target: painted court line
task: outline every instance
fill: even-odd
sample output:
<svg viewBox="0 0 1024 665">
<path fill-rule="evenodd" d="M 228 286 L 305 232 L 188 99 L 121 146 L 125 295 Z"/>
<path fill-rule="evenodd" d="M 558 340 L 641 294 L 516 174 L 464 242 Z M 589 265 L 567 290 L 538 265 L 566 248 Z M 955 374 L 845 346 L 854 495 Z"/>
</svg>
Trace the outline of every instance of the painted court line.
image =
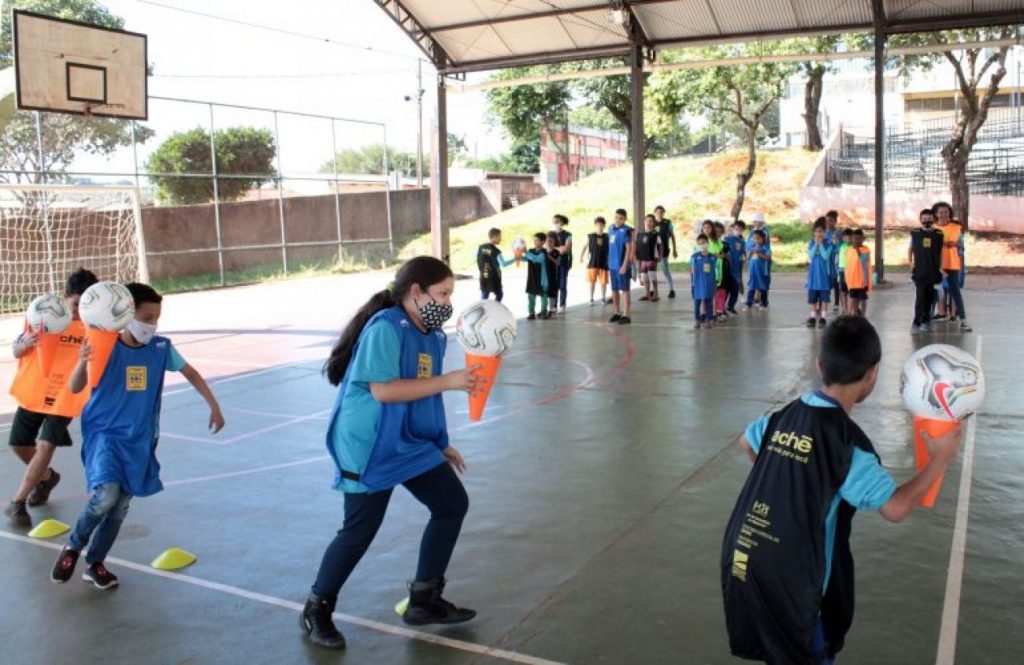
<svg viewBox="0 0 1024 665">
<path fill-rule="evenodd" d="M 208 382 L 211 387 L 218 386 L 222 384 L 249 378 L 284 369 L 295 367 L 312 362 L 314 360 L 303 360 L 273 366 L 260 370 L 240 374 L 219 379 L 210 379 Z M 168 396 L 186 392 L 194 391 L 191 385 L 186 384 L 179 387 L 164 391 L 163 396 Z"/>
<path fill-rule="evenodd" d="M 962 467 L 956 515 L 941 623 L 936 665 L 952 665 L 955 659 L 956 645 L 967 534 L 977 415 L 969 419 L 965 436 Z M 980 365 L 982 359 L 982 336 L 978 334 L 975 355 Z"/>
<path fill-rule="evenodd" d="M 460 640 L 417 631 L 394 625 L 341 613 L 334 613 L 333 617 L 342 622 L 393 636 L 416 640 L 465 652 L 527 665 L 565 665 L 558 662 Z M 107 561 L 123 568 L 158 577 L 297 612 L 302 612 L 303 604 L 225 584 L 210 581 L 189 575 L 158 570 L 145 565 L 113 557 L 107 557 Z M 56 543 L 46 542 L 0 530 L 0 537 L 10 540 L 60 552 L 61 546 Z"/>
</svg>

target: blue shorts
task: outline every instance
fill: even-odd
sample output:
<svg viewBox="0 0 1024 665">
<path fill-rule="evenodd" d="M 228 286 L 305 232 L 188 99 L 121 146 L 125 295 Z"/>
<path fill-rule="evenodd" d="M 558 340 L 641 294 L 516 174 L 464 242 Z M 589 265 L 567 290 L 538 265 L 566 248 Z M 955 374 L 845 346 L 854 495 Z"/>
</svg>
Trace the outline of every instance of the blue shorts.
<svg viewBox="0 0 1024 665">
<path fill-rule="evenodd" d="M 618 267 L 610 270 L 611 284 L 612 291 L 620 291 L 624 292 L 630 290 L 631 274 L 631 268 L 627 268 L 625 274 L 621 274 Z"/>
<path fill-rule="evenodd" d="M 830 290 L 808 290 L 807 300 L 808 304 L 829 303 L 831 292 Z"/>
</svg>

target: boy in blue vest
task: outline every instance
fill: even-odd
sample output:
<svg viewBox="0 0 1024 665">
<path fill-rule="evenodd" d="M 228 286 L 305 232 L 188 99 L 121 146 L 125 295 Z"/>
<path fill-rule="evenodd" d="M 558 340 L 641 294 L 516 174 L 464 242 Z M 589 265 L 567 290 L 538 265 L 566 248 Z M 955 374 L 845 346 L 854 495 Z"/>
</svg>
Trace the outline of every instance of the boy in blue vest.
<svg viewBox="0 0 1024 665">
<path fill-rule="evenodd" d="M 824 384 L 821 389 L 807 393 L 776 412 L 757 419 L 746 430 L 740 442 L 754 464 L 728 523 L 721 554 L 721 577 L 728 634 L 732 655 L 775 665 L 819 665 L 832 663 L 853 620 L 854 570 L 849 541 L 853 515 L 858 510 L 878 511 L 885 519 L 896 523 L 906 518 L 958 453 L 960 426 L 936 440 L 921 433 L 931 450 L 931 461 L 912 479 L 899 487 L 881 464 L 869 438 L 849 416 L 855 405 L 865 400 L 875 387 L 881 355 L 881 342 L 873 326 L 862 317 L 840 316 L 824 330 L 816 364 Z"/>
<path fill-rule="evenodd" d="M 826 220 L 822 217 L 815 221 L 813 229 L 813 237 L 808 246 L 808 253 L 809 259 L 806 285 L 808 296 L 807 300 L 810 307 L 810 316 L 805 324 L 809 328 L 819 327 L 824 328 L 826 324 L 826 314 L 831 294 L 832 280 L 832 262 L 833 248 L 826 238 Z"/>
<path fill-rule="evenodd" d="M 632 277 L 632 265 L 636 259 L 635 250 L 635 239 L 632 227 L 627 225 L 627 214 L 625 209 L 616 209 L 613 226 L 609 231 L 609 253 L 608 264 L 611 280 L 613 304 L 615 311 L 609 322 L 627 326 L 631 321 L 630 284 Z"/>
<path fill-rule="evenodd" d="M 81 426 L 83 441 L 82 456 L 90 498 L 52 570 L 51 579 L 60 584 L 71 578 L 80 554 L 91 541 L 82 578 L 100 589 L 110 589 L 118 584 L 118 578 L 105 568 L 104 561 L 116 538 L 132 498 L 150 496 L 164 489 L 159 478 L 160 466 L 155 455 L 158 440 L 161 400 L 165 371 L 181 372 L 210 406 L 209 427 L 214 434 L 224 427 L 224 419 L 218 403 L 203 377 L 179 355 L 167 338 L 156 335 L 163 298 L 149 285 L 133 283 L 126 285 L 135 302 L 135 318 L 121 332 L 100 379 L 82 413 Z M 86 387 L 88 362 L 93 349 L 86 342 L 70 380 L 71 392 L 78 393 Z"/>
<path fill-rule="evenodd" d="M 746 242 L 743 236 L 746 226 L 742 220 L 738 220 L 730 226 L 730 234 L 723 241 L 727 254 L 726 266 L 731 276 L 727 304 L 727 313 L 737 314 L 736 305 L 743 287 L 743 267 L 746 255 L 745 247 Z"/>
<path fill-rule="evenodd" d="M 709 252 L 709 238 L 702 232 L 697 238 L 698 251 L 693 254 L 690 261 L 691 282 L 692 296 L 694 301 L 695 329 L 712 327 L 713 315 L 713 304 L 716 292 L 718 277 L 721 273 L 721 259 Z"/>
</svg>

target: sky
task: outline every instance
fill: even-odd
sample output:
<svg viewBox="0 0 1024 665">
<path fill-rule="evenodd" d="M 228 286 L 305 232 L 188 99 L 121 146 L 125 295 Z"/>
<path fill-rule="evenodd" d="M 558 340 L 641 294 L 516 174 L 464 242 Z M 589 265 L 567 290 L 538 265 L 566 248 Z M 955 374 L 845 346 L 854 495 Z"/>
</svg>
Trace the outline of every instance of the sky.
<svg viewBox="0 0 1024 665">
<path fill-rule="evenodd" d="M 105 0 L 104 6 L 125 20 L 125 29 L 148 35 L 148 58 L 154 69 L 149 81 L 150 125 L 158 135 L 139 150 L 140 163 L 170 132 L 209 125 L 209 110 L 203 106 L 164 102 L 152 98 L 169 97 L 254 106 L 384 123 L 389 146 L 408 152 L 416 150 L 417 104 L 403 100 L 406 95 L 415 96 L 417 59 L 423 56 L 412 42 L 372 0 L 295 0 L 285 2 L 222 0 Z M 291 176 L 312 173 L 332 155 L 330 122 L 279 114 L 281 172 Z M 486 101 L 481 93 L 448 93 L 449 132 L 464 136 L 470 152 L 481 157 L 501 153 L 507 145 L 502 133 L 486 124 Z M 336 123 L 336 145 L 341 148 L 383 141 L 383 129 L 372 124 Z M 134 160 L 130 150 L 122 150 L 111 158 L 81 157 L 73 170 L 132 172 Z M 243 124 L 273 128 L 273 114 L 215 110 L 216 126 Z M 431 121 L 435 104 L 436 71 L 424 60 L 424 146 L 429 154 Z M 321 39 L 292 36 L 210 17 L 214 16 L 312 35 Z"/>
</svg>

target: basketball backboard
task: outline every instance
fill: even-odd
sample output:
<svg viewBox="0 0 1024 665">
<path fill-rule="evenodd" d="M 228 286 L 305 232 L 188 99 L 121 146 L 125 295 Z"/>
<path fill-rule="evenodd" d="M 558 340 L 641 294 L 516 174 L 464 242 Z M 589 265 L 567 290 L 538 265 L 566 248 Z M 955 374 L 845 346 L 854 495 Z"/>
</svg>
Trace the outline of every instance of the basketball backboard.
<svg viewBox="0 0 1024 665">
<path fill-rule="evenodd" d="M 15 9 L 13 13 L 13 28 L 18 109 L 146 120 L 148 113 L 147 74 L 147 39 L 145 35 L 52 17 Z"/>
</svg>

